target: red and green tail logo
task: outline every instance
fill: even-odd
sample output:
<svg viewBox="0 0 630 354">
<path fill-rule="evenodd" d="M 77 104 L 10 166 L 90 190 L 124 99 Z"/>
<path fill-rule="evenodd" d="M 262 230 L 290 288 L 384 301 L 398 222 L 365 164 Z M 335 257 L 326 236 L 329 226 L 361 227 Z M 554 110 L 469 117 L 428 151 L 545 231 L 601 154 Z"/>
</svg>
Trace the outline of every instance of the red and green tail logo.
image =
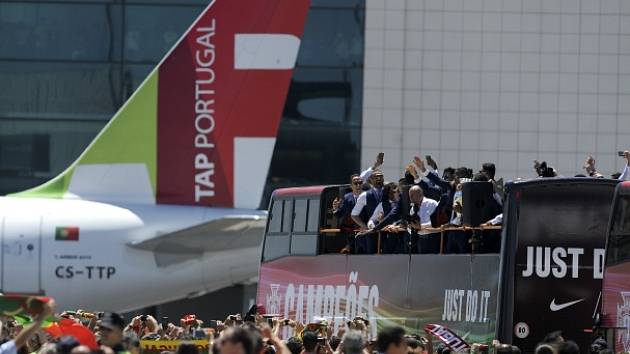
<svg viewBox="0 0 630 354">
<path fill-rule="evenodd" d="M 264 189 L 286 96 L 296 61 L 310 0 L 214 0 L 207 8 L 77 160 L 63 173 L 41 186 L 11 195 L 19 197 L 79 199 L 109 203 L 170 204 L 233 208 L 258 208 Z"/>
</svg>

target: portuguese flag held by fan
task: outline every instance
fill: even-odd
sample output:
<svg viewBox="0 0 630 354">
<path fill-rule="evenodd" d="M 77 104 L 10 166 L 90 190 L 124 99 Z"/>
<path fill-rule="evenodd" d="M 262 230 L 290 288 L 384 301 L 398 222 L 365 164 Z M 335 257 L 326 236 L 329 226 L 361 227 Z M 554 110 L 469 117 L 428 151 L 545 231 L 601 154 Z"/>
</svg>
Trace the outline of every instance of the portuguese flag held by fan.
<svg viewBox="0 0 630 354">
<path fill-rule="evenodd" d="M 47 319 L 42 323 L 41 328 L 47 333 L 54 338 L 57 338 L 65 336 L 72 336 L 80 343 L 87 346 L 91 349 L 98 349 L 97 342 L 93 332 L 81 324 L 69 319 L 61 319 L 58 323 L 53 319 Z M 13 317 L 19 324 L 23 326 L 33 322 L 33 319 L 27 315 L 22 314 L 13 316 Z"/>
<path fill-rule="evenodd" d="M 73 320 L 69 319 L 61 319 L 58 323 L 54 323 L 53 325 L 46 329 L 43 330 L 55 337 L 66 336 L 72 336 L 80 343 L 87 346 L 91 349 L 98 349 L 98 345 L 95 337 L 93 332 L 86 327 L 79 323 L 77 323 Z"/>
<path fill-rule="evenodd" d="M 45 297 L 14 295 L 0 295 L 0 315 L 5 316 L 13 316 L 21 314 L 36 315 L 42 311 L 44 302 L 45 303 L 51 300 Z"/>
<path fill-rule="evenodd" d="M 62 226 L 58 226 L 55 230 L 55 240 L 58 241 L 79 241 L 79 227 Z"/>
</svg>

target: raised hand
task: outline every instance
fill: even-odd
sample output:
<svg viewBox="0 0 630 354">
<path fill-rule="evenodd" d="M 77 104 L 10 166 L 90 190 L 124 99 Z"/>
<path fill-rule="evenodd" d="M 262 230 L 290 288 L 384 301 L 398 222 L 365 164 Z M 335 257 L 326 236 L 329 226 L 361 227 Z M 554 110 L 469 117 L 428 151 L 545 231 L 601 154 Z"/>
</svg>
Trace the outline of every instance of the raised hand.
<svg viewBox="0 0 630 354">
<path fill-rule="evenodd" d="M 410 164 L 406 166 L 406 171 L 414 177 L 414 179 L 416 179 L 418 178 L 418 174 L 415 168 L 412 164 Z"/>
<path fill-rule="evenodd" d="M 434 161 L 430 155 L 427 155 L 426 158 L 426 164 L 430 166 L 435 170 L 437 170 L 438 167 L 436 162 Z"/>
<path fill-rule="evenodd" d="M 424 173 L 426 170 L 426 168 L 423 161 L 420 157 L 416 156 L 414 156 L 414 163 L 420 172 Z"/>
<path fill-rule="evenodd" d="M 382 152 L 380 152 L 377 156 L 375 161 L 372 167 L 374 169 L 378 168 L 379 167 L 383 164 L 384 160 L 384 153 Z"/>
</svg>

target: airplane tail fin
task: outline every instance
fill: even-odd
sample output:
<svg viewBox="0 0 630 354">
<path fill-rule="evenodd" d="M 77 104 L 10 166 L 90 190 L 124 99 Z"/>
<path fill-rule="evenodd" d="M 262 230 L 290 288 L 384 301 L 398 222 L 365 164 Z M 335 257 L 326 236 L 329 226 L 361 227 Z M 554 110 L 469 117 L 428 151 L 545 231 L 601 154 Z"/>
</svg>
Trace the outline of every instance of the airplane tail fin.
<svg viewBox="0 0 630 354">
<path fill-rule="evenodd" d="M 257 208 L 263 192 L 290 79 L 295 64 L 310 0 L 214 0 L 202 13 L 188 30 L 74 163 L 60 175 L 40 186 L 11 195 L 17 197 L 74 198 L 109 202 L 121 202 L 196 205 L 232 208 Z"/>
</svg>

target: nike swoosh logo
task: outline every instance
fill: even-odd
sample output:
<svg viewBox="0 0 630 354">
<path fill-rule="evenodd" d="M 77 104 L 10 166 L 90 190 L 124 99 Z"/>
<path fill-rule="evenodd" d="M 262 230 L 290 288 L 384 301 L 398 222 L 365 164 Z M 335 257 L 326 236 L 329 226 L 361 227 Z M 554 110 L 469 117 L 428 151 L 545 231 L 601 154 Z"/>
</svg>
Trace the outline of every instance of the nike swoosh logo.
<svg viewBox="0 0 630 354">
<path fill-rule="evenodd" d="M 584 298 L 577 300 L 561 304 L 556 304 L 555 301 L 555 297 L 550 304 L 549 308 L 553 312 L 561 310 L 576 304 L 585 300 Z"/>
</svg>

